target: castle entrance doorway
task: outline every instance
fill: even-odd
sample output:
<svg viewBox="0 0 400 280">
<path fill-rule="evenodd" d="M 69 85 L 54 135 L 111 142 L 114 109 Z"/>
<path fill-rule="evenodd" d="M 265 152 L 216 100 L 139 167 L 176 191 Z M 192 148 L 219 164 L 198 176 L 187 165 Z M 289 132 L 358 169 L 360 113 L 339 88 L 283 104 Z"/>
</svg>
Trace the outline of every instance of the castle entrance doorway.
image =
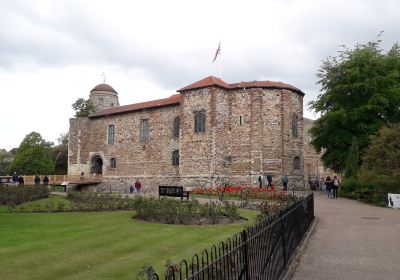
<svg viewBox="0 0 400 280">
<path fill-rule="evenodd" d="M 91 166 L 91 174 L 95 173 L 96 174 L 102 174 L 103 161 L 100 155 L 95 155 L 92 157 Z"/>
</svg>

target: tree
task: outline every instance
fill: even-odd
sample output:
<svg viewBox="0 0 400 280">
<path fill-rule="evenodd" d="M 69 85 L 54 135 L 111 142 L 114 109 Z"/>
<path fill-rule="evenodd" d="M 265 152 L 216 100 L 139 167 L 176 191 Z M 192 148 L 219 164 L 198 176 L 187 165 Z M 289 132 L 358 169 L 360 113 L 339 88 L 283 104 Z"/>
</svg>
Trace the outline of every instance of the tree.
<svg viewBox="0 0 400 280">
<path fill-rule="evenodd" d="M 371 137 L 371 143 L 366 152 L 364 158 L 363 162 L 362 169 L 366 170 L 373 171 L 380 174 L 384 174 L 388 176 L 398 176 L 400 179 L 400 123 L 397 123 L 382 127 L 377 135 Z"/>
<path fill-rule="evenodd" d="M 358 142 L 356 138 L 353 138 L 351 147 L 350 148 L 347 158 L 345 170 L 345 177 L 347 178 L 356 177 L 359 165 L 359 159 L 360 161 L 359 154 L 359 149 Z"/>
<path fill-rule="evenodd" d="M 54 143 L 45 141 L 39 133 L 35 132 L 32 132 L 25 136 L 25 137 L 21 143 L 14 157 L 10 167 L 10 171 L 16 171 L 20 174 L 30 175 L 37 174 L 52 174 L 54 171 L 54 162 L 51 157 L 51 153 L 53 144 Z"/>
<path fill-rule="evenodd" d="M 95 107 L 91 100 L 90 99 L 86 100 L 82 98 L 78 98 L 72 105 L 72 107 L 75 111 L 75 117 L 87 117 L 92 113 L 95 111 Z"/>
<path fill-rule="evenodd" d="M 338 57 L 328 57 L 322 64 L 316 76 L 320 79 L 316 82 L 321 85 L 321 93 L 316 100 L 309 104 L 312 109 L 322 115 L 316 122 L 311 130 L 313 137 L 312 143 L 318 152 L 324 151 L 322 158 L 325 165 L 337 172 L 341 172 L 345 169 L 349 154 L 348 149 L 354 136 L 358 140 L 359 150 L 361 156 L 369 144 L 369 136 L 375 134 L 382 125 L 400 121 L 400 48 L 398 44 L 394 44 L 386 54 L 380 47 L 381 40 L 379 35 L 377 40 L 363 44 L 357 44 L 354 49 L 345 48 L 338 52 Z"/>
<path fill-rule="evenodd" d="M 2 149 L 0 149 L 0 176 L 4 176 L 9 174 L 9 167 L 11 163 L 11 160 L 12 156 L 6 150 Z"/>
<path fill-rule="evenodd" d="M 58 145 L 53 148 L 53 158 L 55 165 L 55 174 L 67 174 L 68 166 L 68 133 L 62 133 L 58 139 Z"/>
</svg>

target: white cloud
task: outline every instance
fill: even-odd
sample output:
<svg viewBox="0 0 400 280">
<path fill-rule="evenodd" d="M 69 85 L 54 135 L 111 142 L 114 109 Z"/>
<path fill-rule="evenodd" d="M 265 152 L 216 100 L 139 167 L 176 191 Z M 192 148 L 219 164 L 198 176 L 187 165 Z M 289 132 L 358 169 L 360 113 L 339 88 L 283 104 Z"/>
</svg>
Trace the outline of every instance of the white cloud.
<svg viewBox="0 0 400 280">
<path fill-rule="evenodd" d="M 222 78 L 230 83 L 246 80 L 273 80 L 285 82 L 300 88 L 306 93 L 304 104 L 315 98 L 318 92 L 315 75 L 323 59 L 336 53 L 337 45 L 344 44 L 351 46 L 374 39 L 381 29 L 385 31 L 383 47 L 390 47 L 398 38 L 400 2 L 392 0 L 315 1 L 311 0 L 287 1 L 196 1 L 88 1 L 21 1 L 2 1 L 0 12 L 0 99 L 2 106 L 0 110 L 0 148 L 16 147 L 27 133 L 38 130 L 47 140 L 55 141 L 59 134 L 68 130 L 68 119 L 74 115 L 70 105 L 79 97 L 87 97 L 91 89 L 101 81 L 100 75 L 104 71 L 108 77 L 107 82 L 118 91 L 121 105 L 166 97 L 175 93 L 175 90 L 209 75 L 219 75 L 218 63 L 210 64 L 219 41 L 222 40 Z M 314 117 L 312 113 L 305 110 L 305 116 Z"/>
</svg>

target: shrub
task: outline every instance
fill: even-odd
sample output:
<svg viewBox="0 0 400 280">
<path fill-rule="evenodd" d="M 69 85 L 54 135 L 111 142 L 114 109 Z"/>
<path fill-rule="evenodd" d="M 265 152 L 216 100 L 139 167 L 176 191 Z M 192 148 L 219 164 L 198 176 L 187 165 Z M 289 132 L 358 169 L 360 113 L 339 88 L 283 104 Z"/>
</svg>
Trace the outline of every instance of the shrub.
<svg viewBox="0 0 400 280">
<path fill-rule="evenodd" d="M 103 194 L 95 193 L 67 192 L 67 198 L 76 204 L 76 210 L 81 211 L 98 211 L 121 210 L 130 210 L 134 209 L 134 200 L 128 197 L 120 195 Z M 60 210 L 60 206 L 58 209 Z"/>
<path fill-rule="evenodd" d="M 235 220 L 240 219 L 238 209 L 236 205 L 226 202 L 224 204 L 211 202 L 213 203 L 201 204 L 195 200 L 182 203 L 176 200 L 165 198 L 160 199 L 154 198 L 137 197 L 134 202 L 136 211 L 136 218 L 149 221 L 172 224 L 198 224 L 209 223 L 213 224 L 220 223 L 223 219 Z"/>
<path fill-rule="evenodd" d="M 49 197 L 49 189 L 45 186 L 22 186 L 18 187 L 6 186 L 0 186 L 0 204 L 10 205 L 13 206 L 21 204 L 25 202 L 37 200 L 43 198 Z"/>
</svg>

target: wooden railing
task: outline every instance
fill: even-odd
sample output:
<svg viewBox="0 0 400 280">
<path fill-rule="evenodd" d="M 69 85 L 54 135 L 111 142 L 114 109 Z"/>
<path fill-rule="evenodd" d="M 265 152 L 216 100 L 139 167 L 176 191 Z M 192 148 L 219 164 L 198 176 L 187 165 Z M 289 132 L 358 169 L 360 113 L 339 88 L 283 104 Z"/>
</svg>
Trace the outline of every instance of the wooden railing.
<svg viewBox="0 0 400 280">
<path fill-rule="evenodd" d="M 86 183 L 94 182 L 92 183 L 101 182 L 102 180 L 102 175 L 100 174 L 92 174 L 88 175 L 48 175 L 49 180 L 49 184 L 54 185 L 60 185 L 65 182 L 68 182 L 74 184 L 85 182 Z M 27 175 L 23 176 L 25 185 L 26 184 L 34 184 L 34 181 L 35 175 Z M 40 183 L 43 184 L 43 180 L 45 176 L 46 175 L 39 175 L 40 179 Z"/>
</svg>

